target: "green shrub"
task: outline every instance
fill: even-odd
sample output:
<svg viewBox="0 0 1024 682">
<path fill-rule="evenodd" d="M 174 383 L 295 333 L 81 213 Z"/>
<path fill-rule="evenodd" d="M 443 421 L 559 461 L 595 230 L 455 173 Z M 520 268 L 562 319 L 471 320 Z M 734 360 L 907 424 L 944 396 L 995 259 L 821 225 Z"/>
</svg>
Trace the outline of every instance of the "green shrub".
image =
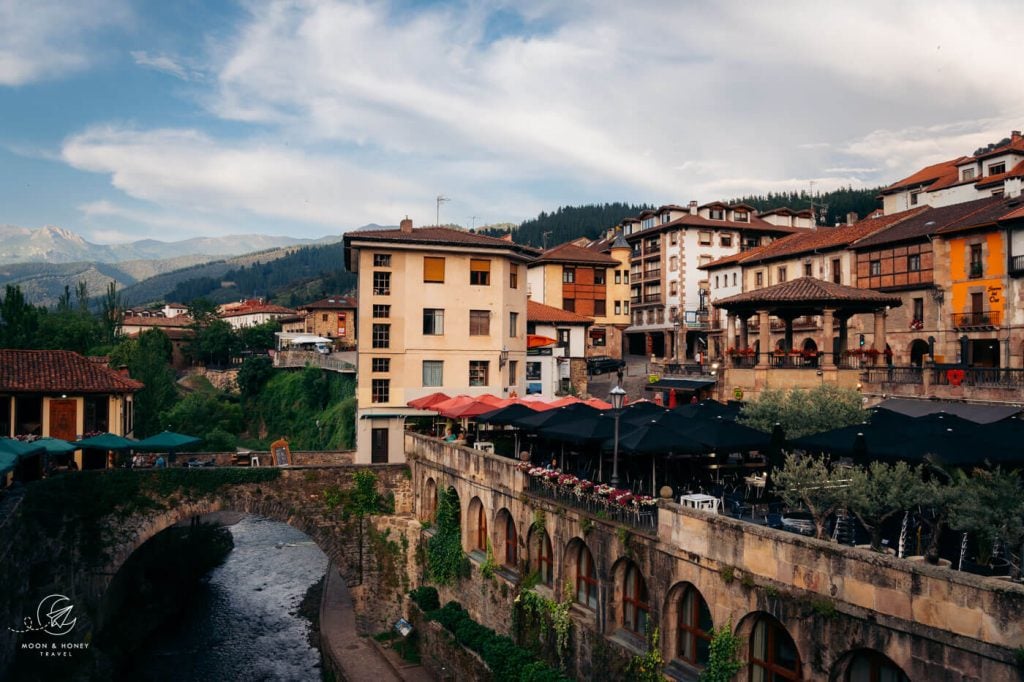
<svg viewBox="0 0 1024 682">
<path fill-rule="evenodd" d="M 431 586 L 420 586 L 408 593 L 416 605 L 424 612 L 434 611 L 440 608 L 439 597 L 437 589 Z"/>
</svg>

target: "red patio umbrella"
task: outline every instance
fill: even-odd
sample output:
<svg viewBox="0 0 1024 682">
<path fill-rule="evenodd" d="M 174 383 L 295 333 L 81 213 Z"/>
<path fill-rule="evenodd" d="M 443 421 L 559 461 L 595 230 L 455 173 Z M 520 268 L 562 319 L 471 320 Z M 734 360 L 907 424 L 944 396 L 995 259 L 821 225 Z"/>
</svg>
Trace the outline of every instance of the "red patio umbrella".
<svg viewBox="0 0 1024 682">
<path fill-rule="evenodd" d="M 590 406 L 600 410 L 607 410 L 613 408 L 612 404 L 598 398 L 594 397 L 584 400 L 584 403 Z"/>
<path fill-rule="evenodd" d="M 407 403 L 408 406 L 417 409 L 432 409 L 433 405 L 452 399 L 447 394 L 440 392 L 437 392 L 412 400 Z"/>
<path fill-rule="evenodd" d="M 677 396 L 676 391 L 673 387 L 669 392 L 668 407 L 671 409 L 676 407 L 677 403 Z"/>
</svg>

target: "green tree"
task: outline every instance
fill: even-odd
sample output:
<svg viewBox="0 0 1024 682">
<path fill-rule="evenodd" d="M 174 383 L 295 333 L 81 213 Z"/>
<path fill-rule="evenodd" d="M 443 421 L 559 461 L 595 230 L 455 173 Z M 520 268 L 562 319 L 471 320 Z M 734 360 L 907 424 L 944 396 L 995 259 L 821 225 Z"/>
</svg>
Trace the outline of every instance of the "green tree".
<svg viewBox="0 0 1024 682">
<path fill-rule="evenodd" d="M 243 413 L 240 406 L 217 395 L 197 392 L 188 395 L 161 416 L 161 420 L 171 430 L 198 436 L 206 440 L 218 430 L 233 436 L 242 432 L 244 425 Z"/>
<path fill-rule="evenodd" d="M 0 347 L 6 348 L 25 349 L 35 347 L 38 330 L 39 310 L 27 302 L 19 286 L 7 284 L 5 288 L 4 295 L 0 301 Z"/>
<path fill-rule="evenodd" d="M 173 408 L 178 398 L 174 372 L 170 365 L 173 344 L 159 328 L 143 331 L 137 338 L 123 340 L 111 353 L 111 365 L 116 366 L 127 366 L 132 377 L 145 385 L 134 397 L 136 435 L 143 438 L 161 432 L 166 425 L 161 421 L 162 415 Z"/>
<path fill-rule="evenodd" d="M 892 464 L 875 461 L 867 467 L 853 467 L 848 471 L 847 506 L 854 513 L 871 535 L 871 548 L 876 551 L 882 551 L 882 528 L 884 523 L 896 514 L 912 509 L 927 501 L 928 488 L 923 481 L 921 467 L 912 467 L 903 462 Z"/>
<path fill-rule="evenodd" d="M 186 347 L 185 352 L 187 356 L 204 364 L 212 364 L 227 365 L 240 348 L 237 334 L 230 324 L 223 320 L 215 319 L 204 325 L 197 323 L 194 327 L 195 335 Z"/>
<path fill-rule="evenodd" d="M 791 453 L 786 455 L 784 466 L 772 474 L 778 493 L 785 503 L 791 507 L 804 506 L 814 519 L 817 539 L 825 539 L 827 534 L 827 522 L 830 516 L 846 502 L 846 496 L 843 486 L 836 479 L 841 478 L 824 457 L 806 455 L 799 457 Z"/>
<path fill-rule="evenodd" d="M 975 537 L 979 544 L 979 562 L 983 563 L 991 557 L 997 544 L 1002 543 L 1010 560 L 1011 574 L 1015 579 L 1021 576 L 1021 559 L 1024 555 L 1024 491 L 1019 472 L 1006 472 L 998 468 L 992 471 L 976 468 L 961 488 L 962 493 L 953 502 L 950 513 L 950 525 Z"/>
<path fill-rule="evenodd" d="M 188 314 L 195 325 L 204 326 L 217 319 L 217 307 L 215 303 L 205 298 L 200 297 L 193 300 L 188 304 Z"/>
<path fill-rule="evenodd" d="M 87 311 L 76 308 L 52 311 L 40 308 L 38 315 L 37 337 L 34 346 L 38 348 L 69 350 L 87 355 L 104 344 L 104 336 L 99 320 Z"/>
<path fill-rule="evenodd" d="M 257 396 L 274 374 L 273 364 L 269 357 L 264 356 L 248 357 L 242 363 L 239 369 L 237 381 L 243 401 L 249 400 Z"/>
<path fill-rule="evenodd" d="M 760 397 L 743 408 L 740 421 L 748 426 L 770 433 L 776 423 L 780 424 L 788 439 L 796 438 L 863 422 L 866 416 L 862 406 L 862 397 L 857 390 L 825 384 L 809 389 L 794 389 L 788 392 L 776 389 L 768 389 L 761 393 Z"/>
<path fill-rule="evenodd" d="M 116 287 L 116 283 L 111 281 L 101 302 L 100 317 L 103 334 L 103 343 L 110 344 L 115 343 L 124 318 L 124 306 L 123 301 Z"/>
<path fill-rule="evenodd" d="M 708 663 L 699 676 L 699 682 L 731 682 L 742 667 L 739 656 L 742 644 L 742 640 L 732 632 L 732 625 L 731 620 L 721 627 L 712 629 Z"/>
<path fill-rule="evenodd" d="M 276 344 L 276 338 L 275 333 L 280 331 L 281 327 L 280 323 L 276 320 L 272 320 L 261 324 L 250 327 L 243 327 L 238 332 L 241 349 L 258 353 L 264 353 L 269 349 L 275 348 Z"/>
</svg>

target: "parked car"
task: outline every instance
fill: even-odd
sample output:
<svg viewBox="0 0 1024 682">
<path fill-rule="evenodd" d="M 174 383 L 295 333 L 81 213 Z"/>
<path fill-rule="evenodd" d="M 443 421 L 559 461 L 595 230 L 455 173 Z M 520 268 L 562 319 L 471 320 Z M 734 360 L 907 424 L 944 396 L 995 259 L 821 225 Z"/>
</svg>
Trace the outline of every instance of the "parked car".
<svg viewBox="0 0 1024 682">
<path fill-rule="evenodd" d="M 625 361 L 613 358 L 606 355 L 594 356 L 587 359 L 587 368 L 588 374 L 601 374 L 612 371 L 617 371 L 621 368 L 625 367 Z"/>
</svg>

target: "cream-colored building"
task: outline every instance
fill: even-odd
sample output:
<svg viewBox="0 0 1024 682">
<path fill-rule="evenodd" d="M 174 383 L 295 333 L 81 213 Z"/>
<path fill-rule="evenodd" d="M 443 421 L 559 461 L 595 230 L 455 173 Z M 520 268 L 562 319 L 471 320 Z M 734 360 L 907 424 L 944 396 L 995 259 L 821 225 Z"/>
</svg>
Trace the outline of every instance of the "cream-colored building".
<svg viewBox="0 0 1024 682">
<path fill-rule="evenodd" d="M 399 229 L 349 232 L 344 236 L 345 266 L 358 276 L 357 430 L 357 462 L 404 462 L 404 424 L 406 417 L 422 413 L 406 406 L 409 401 L 433 393 L 508 396 L 512 391 L 524 396 L 527 324 L 527 264 L 537 252 L 509 241 L 444 227 L 413 228 L 411 219 L 404 219 Z"/>
</svg>

